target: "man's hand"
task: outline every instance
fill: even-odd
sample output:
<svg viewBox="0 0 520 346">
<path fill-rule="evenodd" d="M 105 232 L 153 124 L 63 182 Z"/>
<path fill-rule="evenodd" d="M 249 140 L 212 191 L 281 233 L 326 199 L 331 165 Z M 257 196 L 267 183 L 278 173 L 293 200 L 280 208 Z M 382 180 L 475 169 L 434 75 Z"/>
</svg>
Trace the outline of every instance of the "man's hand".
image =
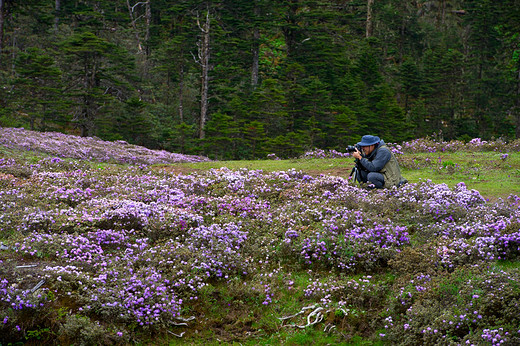
<svg viewBox="0 0 520 346">
<path fill-rule="evenodd" d="M 356 151 L 352 154 L 354 158 L 360 160 L 362 157 L 361 153 L 356 149 Z"/>
</svg>

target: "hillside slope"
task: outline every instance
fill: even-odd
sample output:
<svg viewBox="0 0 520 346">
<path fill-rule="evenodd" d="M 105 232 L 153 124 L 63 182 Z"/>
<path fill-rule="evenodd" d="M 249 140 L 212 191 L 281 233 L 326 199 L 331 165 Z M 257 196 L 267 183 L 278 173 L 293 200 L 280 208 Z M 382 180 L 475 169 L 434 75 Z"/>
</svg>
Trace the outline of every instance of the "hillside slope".
<svg viewBox="0 0 520 346">
<path fill-rule="evenodd" d="M 210 161 L 205 157 L 172 153 L 162 150 L 151 150 L 144 147 L 131 144 L 124 141 L 109 142 L 93 137 L 81 137 L 73 135 L 68 135 L 56 132 L 39 132 L 27 130 L 20 128 L 6 128 L 0 127 L 0 144 L 8 148 L 19 149 L 44 153 L 57 156 L 63 158 L 72 158 L 92 161 L 137 164 L 162 164 L 180 162 L 191 162 Z"/>
</svg>

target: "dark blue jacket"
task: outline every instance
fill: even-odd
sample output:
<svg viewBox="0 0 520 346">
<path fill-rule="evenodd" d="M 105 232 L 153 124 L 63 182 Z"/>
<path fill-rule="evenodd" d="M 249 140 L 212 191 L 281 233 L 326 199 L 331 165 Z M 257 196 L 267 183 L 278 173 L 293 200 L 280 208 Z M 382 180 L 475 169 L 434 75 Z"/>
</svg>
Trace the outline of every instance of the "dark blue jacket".
<svg viewBox="0 0 520 346">
<path fill-rule="evenodd" d="M 390 161 L 392 155 L 389 149 L 384 145 L 384 141 L 382 139 L 376 146 L 372 153 L 367 157 L 361 158 L 360 162 L 364 168 L 370 172 L 377 172 L 381 171 L 386 164 Z"/>
<path fill-rule="evenodd" d="M 397 160 L 393 154 L 381 139 L 381 142 L 377 145 L 369 156 L 360 160 L 361 165 L 370 172 L 380 172 L 384 177 L 384 187 L 389 188 L 393 186 L 398 186 L 406 181 L 401 174 L 399 165 Z"/>
</svg>

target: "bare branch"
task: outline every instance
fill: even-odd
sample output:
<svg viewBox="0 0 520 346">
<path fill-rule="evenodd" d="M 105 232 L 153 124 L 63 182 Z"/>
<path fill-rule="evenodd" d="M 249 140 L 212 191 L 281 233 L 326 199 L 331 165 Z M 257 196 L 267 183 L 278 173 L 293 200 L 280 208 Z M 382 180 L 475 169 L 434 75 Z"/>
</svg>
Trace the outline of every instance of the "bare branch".
<svg viewBox="0 0 520 346">
<path fill-rule="evenodd" d="M 200 65 L 200 55 L 198 59 L 196 56 L 192 53 L 194 52 L 190 52 L 191 55 L 193 56 L 195 63 Z"/>
<path fill-rule="evenodd" d="M 141 53 L 143 49 L 142 48 L 140 36 L 136 25 L 136 19 L 133 14 L 135 7 L 139 4 L 144 4 L 147 2 L 140 2 L 136 4 L 133 6 L 130 5 L 130 0 L 127 0 L 127 5 L 129 12 L 129 14 L 131 21 L 132 28 L 134 29 L 134 33 L 137 41 L 138 52 Z"/>
<path fill-rule="evenodd" d="M 179 338 L 182 338 L 185 333 L 186 332 L 181 332 L 180 334 L 176 334 L 168 330 L 167 332 L 170 333 L 170 334 L 175 336 Z"/>
<path fill-rule="evenodd" d="M 196 317 L 195 316 L 191 316 L 187 318 L 180 317 L 176 317 L 176 319 L 184 322 L 188 322 L 196 319 Z"/>
<path fill-rule="evenodd" d="M 148 3 L 150 1 L 146 1 L 144 2 L 139 2 L 134 5 L 131 7 L 131 11 L 133 12 L 136 6 L 140 5 L 144 5 Z"/>
</svg>

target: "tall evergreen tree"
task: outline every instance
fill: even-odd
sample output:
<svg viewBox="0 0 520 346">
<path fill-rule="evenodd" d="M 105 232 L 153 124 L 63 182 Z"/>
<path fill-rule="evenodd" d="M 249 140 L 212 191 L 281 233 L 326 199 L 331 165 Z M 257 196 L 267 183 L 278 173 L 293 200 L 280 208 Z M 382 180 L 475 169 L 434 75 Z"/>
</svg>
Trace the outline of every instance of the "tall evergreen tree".
<svg viewBox="0 0 520 346">
<path fill-rule="evenodd" d="M 124 97 L 129 86 L 125 82 L 124 77 L 132 69 L 133 63 L 122 49 L 88 31 L 77 33 L 61 42 L 60 46 L 66 61 L 69 65 L 69 90 L 79 107 L 75 113 L 74 120 L 81 131 L 82 136 L 94 135 L 95 121 L 100 110 L 111 97 Z"/>
<path fill-rule="evenodd" d="M 500 17 L 502 20 L 501 24 L 497 27 L 503 46 L 500 68 L 504 73 L 504 78 L 508 86 L 504 93 L 504 98 L 509 102 L 506 102 L 506 111 L 507 117 L 501 119 L 501 124 L 500 128 L 504 129 L 503 134 L 507 136 L 513 135 L 517 138 L 520 138 L 520 39 L 520 11 L 511 10 L 511 8 L 519 9 L 520 5 L 520 1 L 516 0 L 507 0 L 500 3 Z M 508 133 L 507 129 L 510 129 L 510 123 L 514 126 Z"/>
<path fill-rule="evenodd" d="M 17 96 L 21 105 L 20 112 L 29 113 L 30 125 L 30 130 L 45 130 L 49 119 L 54 122 L 63 124 L 65 119 L 60 116 L 64 105 L 62 95 L 61 77 L 62 71 L 57 67 L 53 58 L 37 48 L 33 48 L 24 53 L 20 53 L 17 58 L 16 69 L 18 76 L 14 81 L 14 92 Z M 40 120 L 38 126 L 36 126 L 36 120 Z"/>
<path fill-rule="evenodd" d="M 520 15 L 518 0 L 431 0 L 411 1 L 275 0 L 178 0 L 138 0 L 26 1 L 0 0 L 0 22 L 3 51 L 0 61 L 0 120 L 2 124 L 42 128 L 42 121 L 50 128 L 70 129 L 74 123 L 85 134 L 142 143 L 151 146 L 230 158 L 263 157 L 271 151 L 281 155 L 294 155 L 310 146 L 340 149 L 358 139 L 361 134 L 376 132 L 390 142 L 407 136 L 411 121 L 414 136 L 424 136 L 442 130 L 445 139 L 520 135 L 520 64 L 518 43 Z M 76 108 L 67 116 L 63 116 L 61 100 L 74 101 Z M 208 60 L 198 58 L 199 48 L 207 53 Z M 51 70 L 56 67 L 62 70 L 61 78 Z M 201 31 L 209 23 L 209 36 Z"/>
<path fill-rule="evenodd" d="M 250 105 L 250 109 L 248 117 L 251 121 L 258 121 L 264 123 L 265 132 L 268 137 L 273 138 L 280 134 L 285 132 L 288 127 L 289 117 L 287 106 L 286 94 L 283 87 L 279 81 L 274 79 L 268 79 L 263 81 L 260 87 L 255 90 L 252 95 Z"/>
<path fill-rule="evenodd" d="M 346 146 L 355 144 L 359 139 L 359 124 L 355 112 L 347 106 L 341 105 L 339 106 L 334 106 L 331 108 L 332 116 L 332 120 L 327 126 L 328 129 L 325 132 L 327 135 L 329 142 L 328 148 L 343 151 Z"/>
<path fill-rule="evenodd" d="M 267 153 L 265 150 L 265 140 L 266 142 L 265 126 L 263 122 L 256 120 L 244 124 L 242 129 L 244 140 L 243 152 L 245 157 L 260 158 L 264 158 Z"/>
<path fill-rule="evenodd" d="M 208 135 L 205 141 L 206 152 L 217 159 L 236 159 L 235 154 L 234 156 L 235 151 L 229 149 L 236 148 L 237 135 L 239 131 L 239 128 L 230 115 L 219 112 L 212 114 L 212 118 L 208 121 L 206 130 Z"/>
<path fill-rule="evenodd" d="M 466 23 L 470 23 L 470 33 L 468 42 L 473 48 L 469 60 L 473 75 L 470 86 L 470 91 L 472 95 L 474 106 L 474 116 L 479 126 L 480 131 L 485 132 L 489 131 L 494 132 L 495 121 L 489 102 L 493 102 L 491 96 L 502 87 L 493 83 L 496 79 L 495 72 L 495 68 L 498 63 L 497 58 L 498 50 L 501 44 L 497 27 L 500 23 L 500 3 L 489 0 L 476 0 L 474 1 L 469 1 L 467 7 L 467 14 L 465 18 Z"/>
<path fill-rule="evenodd" d="M 4 53 L 3 52 L 4 42 L 4 28 L 5 22 L 6 4 L 6 0 L 0 0 L 0 54 Z"/>
</svg>

